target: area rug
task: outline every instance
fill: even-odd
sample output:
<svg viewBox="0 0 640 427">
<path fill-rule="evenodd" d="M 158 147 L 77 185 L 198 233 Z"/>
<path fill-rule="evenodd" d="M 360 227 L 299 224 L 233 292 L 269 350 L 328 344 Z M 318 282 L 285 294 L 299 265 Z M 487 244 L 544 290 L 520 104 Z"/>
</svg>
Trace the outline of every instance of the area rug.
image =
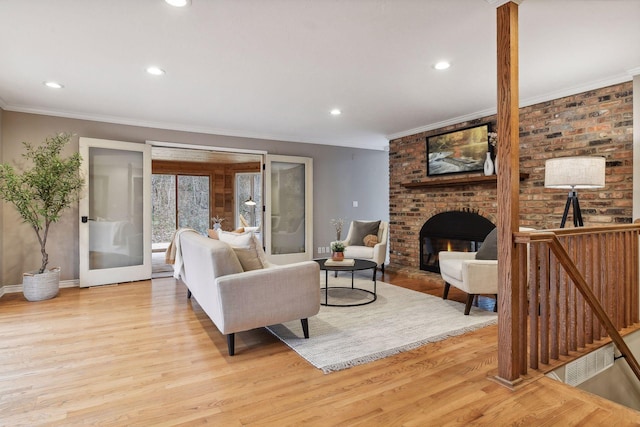
<svg viewBox="0 0 640 427">
<path fill-rule="evenodd" d="M 464 304 L 377 281 L 377 300 L 367 305 L 352 307 L 321 307 L 319 314 L 309 319 L 310 338 L 304 340 L 300 320 L 267 327 L 272 333 L 314 366 L 326 373 L 340 370 L 386 357 L 497 323 L 497 314 L 473 306 L 469 316 L 464 315 Z M 358 302 L 358 297 L 367 298 L 372 296 L 363 293 L 359 296 L 354 296 L 357 292 L 339 290 L 331 290 L 329 303 L 335 302 L 342 298 L 348 303 Z M 350 286 L 350 277 L 329 277 L 330 286 Z M 373 290 L 371 279 L 357 279 L 354 286 Z M 322 291 L 322 300 L 324 303 L 324 291 Z"/>
</svg>

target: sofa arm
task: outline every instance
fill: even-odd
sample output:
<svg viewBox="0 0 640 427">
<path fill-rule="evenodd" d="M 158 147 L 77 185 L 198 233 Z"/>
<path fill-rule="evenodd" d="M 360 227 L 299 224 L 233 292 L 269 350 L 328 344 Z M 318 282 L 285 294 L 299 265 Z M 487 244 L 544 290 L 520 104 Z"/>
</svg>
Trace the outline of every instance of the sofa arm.
<svg viewBox="0 0 640 427">
<path fill-rule="evenodd" d="M 320 306 L 320 283 L 319 264 L 313 260 L 285 265 L 280 265 L 269 268 L 224 276 L 216 279 L 216 283 L 218 295 L 218 312 L 221 316 L 215 323 L 223 334 L 227 334 L 310 317 L 318 313 Z"/>
<path fill-rule="evenodd" d="M 474 260 L 462 261 L 462 277 L 467 289 L 464 290 L 471 294 L 496 294 L 498 286 L 498 262 L 495 260 Z"/>
</svg>

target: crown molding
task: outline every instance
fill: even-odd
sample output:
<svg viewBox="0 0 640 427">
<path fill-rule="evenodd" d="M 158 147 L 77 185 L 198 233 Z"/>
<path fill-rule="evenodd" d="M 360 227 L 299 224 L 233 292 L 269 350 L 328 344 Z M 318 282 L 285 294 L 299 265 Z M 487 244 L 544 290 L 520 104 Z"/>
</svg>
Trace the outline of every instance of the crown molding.
<svg viewBox="0 0 640 427">
<path fill-rule="evenodd" d="M 630 81 L 632 80 L 632 76 L 631 72 L 635 71 L 640 73 L 640 67 L 626 73 L 595 81 L 579 86 L 575 86 L 533 97 L 520 100 L 519 105 L 520 108 L 569 96 L 584 92 Z M 496 114 L 498 108 L 492 108 L 475 112 L 443 121 L 404 131 L 388 135 L 387 138 L 391 140 L 432 130 Z"/>
<path fill-rule="evenodd" d="M 197 126 L 186 126 L 182 124 L 165 122 L 158 122 L 130 119 L 118 116 L 97 115 L 65 111 L 52 110 L 18 105 L 6 105 L 3 109 L 9 111 L 58 117 L 132 126 L 195 133 L 242 138 L 258 139 L 285 142 L 323 145 L 379 151 L 383 151 L 387 141 L 383 135 L 379 135 L 382 141 L 377 141 L 375 146 L 364 147 L 360 145 L 347 142 L 337 142 L 334 140 L 326 140 L 310 138 L 302 139 L 292 135 L 279 135 L 255 132 L 203 127 Z"/>
</svg>

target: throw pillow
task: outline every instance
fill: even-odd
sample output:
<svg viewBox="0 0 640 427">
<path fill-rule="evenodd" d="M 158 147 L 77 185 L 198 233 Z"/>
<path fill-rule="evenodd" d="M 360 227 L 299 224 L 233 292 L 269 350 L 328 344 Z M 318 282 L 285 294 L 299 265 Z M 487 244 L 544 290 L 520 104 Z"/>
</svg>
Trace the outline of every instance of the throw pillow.
<svg viewBox="0 0 640 427">
<path fill-rule="evenodd" d="M 365 246 L 364 239 L 367 235 L 373 235 L 377 236 L 379 228 L 380 221 L 365 222 L 357 221 L 353 221 L 353 228 L 350 240 L 348 245 L 361 246 Z"/>
<path fill-rule="evenodd" d="M 486 237 L 480 248 L 476 254 L 476 259 L 481 260 L 497 260 L 497 228 L 494 228 Z"/>
<path fill-rule="evenodd" d="M 207 232 L 209 238 L 215 239 L 219 239 L 218 232 L 214 229 L 208 229 Z"/>
<path fill-rule="evenodd" d="M 365 238 L 363 239 L 365 246 L 370 247 L 374 247 L 378 242 L 377 236 L 375 235 L 370 234 L 370 235 L 365 236 Z"/>
<path fill-rule="evenodd" d="M 253 232 L 236 233 L 218 230 L 219 241 L 220 240 L 228 244 L 233 247 L 245 248 L 249 248 Z"/>
<path fill-rule="evenodd" d="M 243 227 L 239 227 L 241 228 L 238 228 L 234 230 L 233 229 L 233 233 L 237 233 L 238 234 L 243 233 L 245 232 L 245 228 Z"/>
<path fill-rule="evenodd" d="M 244 271 L 250 271 L 254 270 L 263 269 L 264 265 L 258 252 L 255 238 L 250 239 L 250 244 L 248 248 L 238 247 L 232 247 Z"/>
</svg>

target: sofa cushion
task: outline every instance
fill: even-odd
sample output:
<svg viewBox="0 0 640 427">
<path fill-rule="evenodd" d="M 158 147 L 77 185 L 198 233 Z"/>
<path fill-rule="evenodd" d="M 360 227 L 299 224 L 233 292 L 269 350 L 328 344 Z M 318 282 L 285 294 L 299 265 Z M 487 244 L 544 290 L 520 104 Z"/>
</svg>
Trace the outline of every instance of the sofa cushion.
<svg viewBox="0 0 640 427">
<path fill-rule="evenodd" d="M 364 239 L 366 236 L 371 234 L 377 236 L 379 231 L 380 221 L 363 222 L 359 221 L 354 221 L 352 233 L 350 237 L 349 245 L 361 246 L 365 246 Z"/>
<path fill-rule="evenodd" d="M 373 257 L 373 253 L 374 251 L 372 247 L 362 246 L 349 246 L 345 248 L 344 253 L 345 257 L 349 258 L 360 259 L 367 259 L 371 260 Z"/>
<path fill-rule="evenodd" d="M 263 269 L 265 266 L 258 248 L 262 251 L 262 249 L 259 243 L 255 237 L 250 240 L 250 244 L 248 248 L 240 247 L 233 247 L 233 249 L 240 262 L 244 271 L 249 271 Z"/>
<path fill-rule="evenodd" d="M 229 244 L 230 246 L 238 248 L 249 248 L 252 240 L 253 233 L 251 232 L 236 233 L 219 230 L 218 232 L 219 240 Z"/>
<path fill-rule="evenodd" d="M 487 235 L 485 239 L 480 248 L 476 254 L 476 259 L 481 260 L 497 260 L 497 226 Z"/>
</svg>

